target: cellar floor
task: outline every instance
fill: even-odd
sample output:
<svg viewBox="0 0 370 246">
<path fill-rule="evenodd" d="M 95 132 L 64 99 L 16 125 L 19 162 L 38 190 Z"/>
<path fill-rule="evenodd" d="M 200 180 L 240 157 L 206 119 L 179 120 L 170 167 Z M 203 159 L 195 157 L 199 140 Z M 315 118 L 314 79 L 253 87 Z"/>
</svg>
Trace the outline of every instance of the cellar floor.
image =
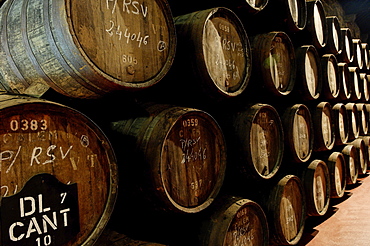
<svg viewBox="0 0 370 246">
<path fill-rule="evenodd" d="M 339 199 L 331 199 L 331 205 L 325 215 L 320 217 L 311 217 L 306 220 L 305 230 L 301 240 L 297 245 L 301 246 L 305 245 L 310 246 L 370 246 L 370 178 L 368 173 L 359 177 L 357 184 L 347 187 L 344 197 Z"/>
</svg>

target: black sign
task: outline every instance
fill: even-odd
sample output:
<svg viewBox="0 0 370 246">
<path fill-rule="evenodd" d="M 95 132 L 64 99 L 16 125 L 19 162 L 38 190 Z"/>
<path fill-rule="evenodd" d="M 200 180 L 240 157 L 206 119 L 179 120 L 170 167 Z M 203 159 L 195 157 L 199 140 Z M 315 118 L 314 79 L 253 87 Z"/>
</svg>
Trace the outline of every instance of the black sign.
<svg viewBox="0 0 370 246">
<path fill-rule="evenodd" d="M 50 245 L 55 246 L 59 246 L 68 242 L 77 235 L 80 229 L 79 221 L 78 198 L 77 184 L 66 185 L 58 181 L 53 175 L 47 174 L 40 174 L 31 178 L 20 192 L 12 196 L 2 198 L 1 203 L 1 245 L 7 246 L 16 245 L 28 246 L 26 245 L 45 246 Z"/>
</svg>

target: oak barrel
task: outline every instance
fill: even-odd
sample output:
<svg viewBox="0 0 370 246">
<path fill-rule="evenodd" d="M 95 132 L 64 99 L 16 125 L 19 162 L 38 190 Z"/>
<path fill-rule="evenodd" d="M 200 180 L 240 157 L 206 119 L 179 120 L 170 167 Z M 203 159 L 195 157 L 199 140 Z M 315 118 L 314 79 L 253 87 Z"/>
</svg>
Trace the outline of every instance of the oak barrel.
<svg viewBox="0 0 370 246">
<path fill-rule="evenodd" d="M 202 233 L 199 235 L 200 239 L 200 245 L 221 245 L 225 246 L 242 245 L 246 245 L 267 246 L 269 242 L 269 232 L 267 220 L 265 213 L 259 204 L 251 200 L 240 197 L 231 197 L 227 198 L 223 198 L 223 203 L 216 206 L 212 209 L 212 214 L 207 220 L 202 223 Z"/>
<path fill-rule="evenodd" d="M 339 95 L 341 86 L 340 88 L 339 72 L 338 63 L 336 57 L 332 54 L 326 54 L 321 57 L 322 77 L 322 94 L 321 92 L 322 97 L 326 99 L 327 100 L 332 100 L 336 99 Z"/>
<path fill-rule="evenodd" d="M 222 7 L 198 11 L 175 17 L 175 23 L 178 40 L 178 44 L 175 62 L 171 71 L 173 78 L 170 82 L 169 88 L 173 89 L 173 94 L 184 94 L 187 101 L 189 94 L 194 95 L 201 94 L 198 97 L 220 100 L 238 96 L 246 89 L 250 78 L 252 65 L 251 54 L 249 39 L 242 23 L 236 14 L 229 9 Z M 182 74 L 179 78 L 179 73 Z"/>
<path fill-rule="evenodd" d="M 354 54 L 354 47 L 352 37 L 352 31 L 351 29 L 346 27 L 342 27 L 341 30 L 341 35 L 340 46 L 342 51 L 339 55 L 338 53 L 338 59 L 340 62 L 344 62 L 348 64 L 348 63 L 352 62 Z"/>
<path fill-rule="evenodd" d="M 264 10 L 257 13 L 252 19 L 256 20 L 253 30 L 256 34 L 257 33 L 280 30 L 289 33 L 296 33 L 303 30 L 306 26 L 307 20 L 307 5 L 305 0 L 275 0 L 269 1 Z"/>
<path fill-rule="evenodd" d="M 331 104 L 328 102 L 321 102 L 317 105 L 311 110 L 314 132 L 314 151 L 325 151 L 330 150 L 334 147 L 335 141 L 335 131 L 333 125 L 333 116 Z"/>
<path fill-rule="evenodd" d="M 325 10 L 321 1 L 319 0 L 307 0 L 307 23 L 305 28 L 303 31 L 308 33 L 308 37 L 311 43 L 316 49 L 320 49 L 325 47 L 327 42 L 328 36 L 326 16 Z M 304 41 L 307 45 L 308 40 L 305 39 Z"/>
<path fill-rule="evenodd" d="M 333 151 L 325 160 L 329 171 L 330 187 L 331 185 L 330 193 L 330 197 L 333 198 L 339 198 L 343 197 L 346 187 L 346 163 L 343 154 L 339 152 L 335 151 Z"/>
<path fill-rule="evenodd" d="M 326 16 L 327 34 L 328 32 L 327 41 L 327 42 L 324 48 L 326 53 L 329 54 L 337 55 L 342 52 L 342 47 L 340 46 L 341 34 L 341 28 L 339 20 L 337 16 Z"/>
<path fill-rule="evenodd" d="M 313 45 L 304 45 L 297 48 L 295 52 L 296 53 L 297 67 L 297 79 L 295 84 L 295 88 L 303 100 L 313 100 L 317 99 L 320 95 L 322 90 L 322 73 L 321 69 L 320 60 L 317 50 Z"/>
<path fill-rule="evenodd" d="M 340 62 L 339 64 L 338 62 L 339 78 L 339 87 L 340 85 L 339 94 L 337 100 L 340 101 L 346 101 L 350 99 L 352 93 L 351 92 L 351 79 L 348 64 L 344 62 Z"/>
<path fill-rule="evenodd" d="M 348 141 L 352 141 L 358 138 L 360 131 L 360 127 L 359 116 L 357 107 L 356 103 L 346 103 L 345 106 L 347 111 L 349 124 Z"/>
<path fill-rule="evenodd" d="M 259 180 L 270 179 L 276 174 L 280 167 L 284 151 L 284 141 L 283 128 L 280 116 L 274 107 L 268 104 L 262 104 L 258 103 L 256 104 L 248 105 L 245 109 L 232 115 L 232 138 L 228 138 L 229 154 L 241 174 L 247 177 Z"/>
<path fill-rule="evenodd" d="M 360 76 L 360 72 L 358 67 L 348 67 L 350 76 L 350 86 L 351 94 L 350 101 L 352 101 L 352 102 L 361 100 L 362 96 L 362 91 L 363 91 L 361 87 L 362 85 Z"/>
<path fill-rule="evenodd" d="M 369 102 L 370 98 L 370 83 L 369 76 L 365 73 L 360 73 L 360 87 L 362 90 L 362 99 L 361 101 L 366 103 Z"/>
<path fill-rule="evenodd" d="M 2 117 L 0 130 L 1 142 L 0 156 L 1 164 L 1 194 L 2 198 L 1 207 L 1 245 L 93 245 L 108 222 L 116 200 L 118 179 L 116 159 L 110 143 L 99 127 L 83 114 L 71 108 L 52 102 L 31 97 L 8 95 L 2 94 L 0 98 L 0 108 Z"/>
<path fill-rule="evenodd" d="M 266 90 L 277 96 L 281 96 L 288 95 L 293 90 L 296 76 L 296 66 L 295 53 L 293 44 L 288 35 L 284 32 L 270 32 L 268 33 L 259 34 L 251 38 L 251 43 L 253 63 L 253 74 L 256 76 L 252 77 L 252 83 L 260 85 Z"/>
<path fill-rule="evenodd" d="M 362 44 L 361 39 L 357 38 L 353 38 L 352 40 L 354 47 L 354 52 L 353 59 L 351 62 L 351 66 L 356 67 L 360 70 L 362 70 L 363 66 L 363 55 Z"/>
<path fill-rule="evenodd" d="M 196 213 L 208 207 L 217 195 L 223 183 L 226 164 L 226 145 L 221 128 L 212 116 L 206 112 L 198 109 L 158 104 L 141 105 L 141 114 L 131 116 L 111 123 L 111 128 L 116 139 L 123 141 L 127 140 L 125 145 L 121 143 L 115 145 L 115 149 L 125 158 L 126 165 L 122 165 L 122 169 L 126 170 L 127 181 L 125 187 L 133 192 L 138 201 L 142 200 L 143 206 L 154 210 L 178 213 Z"/>
<path fill-rule="evenodd" d="M 341 148 L 341 153 L 343 154 L 346 164 L 346 184 L 349 185 L 356 184 L 357 182 L 359 168 L 358 167 L 358 162 L 357 158 L 358 158 L 357 150 L 354 145 L 348 144 Z"/>
<path fill-rule="evenodd" d="M 367 145 L 366 147 L 364 139 L 360 138 L 358 138 L 353 141 L 346 144 L 348 144 L 352 145 L 356 148 L 357 152 L 358 172 L 359 175 L 366 174 L 367 172 L 367 162 L 369 158 L 368 155 L 369 155 Z"/>
<path fill-rule="evenodd" d="M 23 93 L 41 96 L 50 87 L 62 94 L 78 98 L 96 98 L 116 90 L 140 90 L 151 86 L 163 78 L 171 66 L 175 54 L 176 44 L 175 28 L 171 12 L 166 0 L 158 0 L 140 3 L 136 1 L 127 1 L 119 5 L 116 1 L 65 1 L 9 0 L 1 8 L 0 80 L 10 93 Z"/>
<path fill-rule="evenodd" d="M 366 147 L 367 147 L 368 156 L 368 160 L 366 161 L 367 163 L 367 167 L 370 168 L 370 136 L 361 136 L 360 134 L 359 138 L 363 139 Z"/>
<path fill-rule="evenodd" d="M 342 103 L 336 103 L 332 108 L 333 115 L 333 119 L 335 136 L 335 145 L 341 145 L 345 144 L 348 140 L 349 129 L 349 125 L 348 114 L 345 105 Z"/>
<path fill-rule="evenodd" d="M 278 245 L 294 245 L 298 243 L 302 237 L 306 215 L 306 200 L 303 185 L 301 179 L 293 175 L 286 175 L 278 181 L 268 194 L 267 200 L 260 205 L 265 208 L 265 210 L 269 225 L 270 239 L 271 243 Z"/>
<path fill-rule="evenodd" d="M 245 16 L 254 15 L 260 13 L 260 11 L 264 10 L 267 5 L 268 5 L 269 1 L 270 0 L 232 0 L 228 1 L 220 0 L 214 0 L 212 2 L 214 6 L 223 6 L 229 8 L 235 12 L 242 17 Z"/>
<path fill-rule="evenodd" d="M 328 168 L 325 162 L 321 160 L 316 159 L 311 161 L 307 167 L 303 171 L 301 179 L 304 187 L 306 197 L 307 215 L 310 216 L 321 216 L 325 215 L 329 207 L 331 190 L 329 172 Z"/>
<path fill-rule="evenodd" d="M 296 104 L 286 108 L 281 114 L 281 117 L 283 126 L 285 147 L 285 156 L 295 162 L 306 162 L 311 156 L 313 149 L 313 143 L 314 135 L 312 117 L 310 111 L 306 105 L 302 104 Z"/>
<path fill-rule="evenodd" d="M 362 69 L 365 71 L 369 70 L 370 66 L 370 62 L 369 51 L 368 43 L 362 42 L 361 43 L 361 49 L 363 60 L 363 65 Z"/>
<path fill-rule="evenodd" d="M 369 124 L 370 116 L 368 112 L 367 111 L 365 103 L 356 103 L 357 111 L 358 109 L 359 121 L 359 135 L 367 135 L 369 130 Z"/>
</svg>

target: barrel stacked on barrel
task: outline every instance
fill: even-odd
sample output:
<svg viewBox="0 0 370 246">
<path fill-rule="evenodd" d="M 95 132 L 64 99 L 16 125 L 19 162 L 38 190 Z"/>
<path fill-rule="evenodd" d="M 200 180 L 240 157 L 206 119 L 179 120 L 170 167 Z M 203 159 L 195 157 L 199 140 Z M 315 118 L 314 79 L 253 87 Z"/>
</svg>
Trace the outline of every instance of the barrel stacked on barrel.
<svg viewBox="0 0 370 246">
<path fill-rule="evenodd" d="M 336 1 L 305 0 L 253 1 L 184 1 L 170 0 L 142 1 L 120 0 L 94 1 L 42 1 L 6 0 L 1 5 L 0 85 L 1 131 L 0 157 L 2 208 L 1 244 L 28 245 L 141 245 L 149 242 L 170 245 L 295 245 L 301 240 L 306 218 L 325 215 L 329 208 L 331 199 L 339 199 L 366 173 L 370 164 L 370 105 L 369 48 L 352 23 L 345 23 L 343 7 Z"/>
</svg>

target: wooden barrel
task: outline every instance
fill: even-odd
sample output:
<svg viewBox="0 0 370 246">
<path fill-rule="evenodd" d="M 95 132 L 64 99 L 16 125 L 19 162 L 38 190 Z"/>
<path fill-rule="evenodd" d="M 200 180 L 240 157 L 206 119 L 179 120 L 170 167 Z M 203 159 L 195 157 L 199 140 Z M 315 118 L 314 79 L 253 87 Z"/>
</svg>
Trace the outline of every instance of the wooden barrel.
<svg viewBox="0 0 370 246">
<path fill-rule="evenodd" d="M 340 101 L 346 101 L 350 99 L 351 95 L 351 80 L 348 64 L 343 62 L 339 62 L 341 63 L 338 63 L 339 77 L 339 86 L 340 86 L 338 98 L 336 98 Z"/>
<path fill-rule="evenodd" d="M 367 161 L 369 157 L 368 156 L 368 149 L 365 144 L 364 139 L 360 138 L 358 138 L 351 142 L 346 143 L 352 145 L 356 148 L 357 152 L 358 172 L 359 175 L 366 174 L 367 172 Z"/>
<path fill-rule="evenodd" d="M 296 104 L 285 109 L 281 117 L 283 126 L 285 147 L 286 157 L 290 159 L 295 162 L 306 162 L 311 156 L 313 148 L 313 141 L 314 137 L 312 117 L 309 109 L 303 104 Z"/>
<path fill-rule="evenodd" d="M 353 59 L 350 66 L 356 67 L 360 70 L 362 70 L 363 66 L 363 57 L 362 44 L 361 39 L 355 38 L 352 39 L 352 40 L 354 47 L 354 52 Z"/>
<path fill-rule="evenodd" d="M 260 11 L 264 10 L 267 5 L 268 5 L 269 1 L 270 0 L 241 0 L 243 1 L 235 0 L 228 1 L 220 0 L 214 0 L 213 2 L 212 0 L 213 6 L 223 6 L 228 8 L 235 12 L 239 15 L 243 16 L 244 15 L 254 15 L 260 13 Z"/>
<path fill-rule="evenodd" d="M 302 181 L 297 176 L 291 175 L 287 175 L 280 179 L 270 192 L 267 199 L 260 205 L 265 208 L 265 210 L 269 225 L 270 239 L 271 242 L 276 245 L 294 245 L 298 243 L 302 237 L 306 213 L 306 201 Z"/>
<path fill-rule="evenodd" d="M 30 1 L 12 0 L 6 2 L 1 8 L 1 31 L 0 64 L 1 82 L 10 93 L 23 93 L 41 96 L 49 86 L 55 90 L 65 95 L 80 98 L 96 98 L 116 90 L 137 90 L 146 88 L 158 82 L 167 72 L 171 66 L 175 54 L 176 44 L 175 28 L 172 15 L 166 0 L 158 0 L 142 3 L 134 1 L 127 1 L 120 7 L 113 1 L 102 2 L 94 1 Z M 83 16 L 79 13 L 90 13 Z"/>
<path fill-rule="evenodd" d="M 117 140 L 121 140 L 116 147 L 118 153 L 124 156 L 126 165 L 121 168 L 126 170 L 125 181 L 128 190 L 133 190 L 138 200 L 143 199 L 142 203 L 154 210 L 165 211 L 177 213 L 196 213 L 208 207 L 217 195 L 223 183 L 226 164 L 226 145 L 222 131 L 218 124 L 212 116 L 201 110 L 192 108 L 178 107 L 167 105 L 154 104 L 142 106 L 142 114 L 111 123 L 111 128 Z M 123 140 L 128 140 L 123 144 Z"/>
<path fill-rule="evenodd" d="M 97 239 L 108 222 L 116 200 L 118 179 L 116 159 L 112 148 L 108 140 L 98 126 L 81 113 L 71 108 L 49 101 L 22 96 L 0 95 L 0 107 L 2 118 L 2 125 L 0 133 L 1 143 L 0 157 L 1 163 L 1 239 L 2 245 L 92 245 Z"/>
<path fill-rule="evenodd" d="M 369 76 L 365 73 L 360 73 L 360 87 L 362 90 L 362 102 L 369 102 L 370 98 L 370 81 Z"/>
<path fill-rule="evenodd" d="M 247 27 L 253 34 L 262 33 L 279 30 L 288 33 L 296 33 L 303 30 L 306 26 L 307 20 L 307 5 L 305 0 L 279 0 L 275 1 L 273 0 L 268 2 L 264 9 L 253 16 L 254 17 L 249 20 L 253 20 L 254 25 L 248 25 Z M 227 0 L 222 2 L 228 2 Z"/>
<path fill-rule="evenodd" d="M 307 215 L 310 216 L 321 216 L 325 215 L 329 207 L 331 190 L 329 172 L 328 168 L 325 162 L 317 159 L 310 162 L 308 166 L 303 171 L 301 179 L 304 187 L 306 197 Z"/>
<path fill-rule="evenodd" d="M 368 157 L 367 163 L 367 167 L 370 168 L 370 136 L 361 136 L 360 134 L 359 138 L 363 139 L 366 147 L 367 147 Z"/>
<path fill-rule="evenodd" d="M 166 91 L 173 90 L 174 97 L 178 94 L 184 95 L 187 100 L 190 95 L 196 95 L 200 94 L 201 98 L 210 98 L 218 100 L 238 96 L 244 91 L 248 84 L 251 73 L 251 53 L 249 40 L 242 23 L 235 13 L 226 8 L 220 7 L 195 12 L 175 17 L 175 23 L 178 39 L 178 44 L 176 57 L 171 74 L 173 76 Z M 183 74 L 179 79 L 179 73 Z M 173 83 L 174 79 L 178 83 Z M 179 85 L 183 85 L 180 90 Z M 189 71 L 184 74 L 183 71 Z"/>
<path fill-rule="evenodd" d="M 203 223 L 200 235 L 200 245 L 221 245 L 225 246 L 242 245 L 246 245 L 267 246 L 269 242 L 269 230 L 265 213 L 259 204 L 251 200 L 238 197 L 231 197 L 223 199 L 223 203 L 213 207 L 211 216 Z"/>
<path fill-rule="evenodd" d="M 369 50 L 368 43 L 361 42 L 361 49 L 363 60 L 362 58 L 363 62 L 363 67 L 361 68 L 365 71 L 369 70 L 370 66 Z"/>
<path fill-rule="evenodd" d="M 341 145 L 345 144 L 348 140 L 349 129 L 349 125 L 348 114 L 345 105 L 342 103 L 336 103 L 332 108 L 333 116 L 333 120 L 335 140 L 335 145 Z"/>
<path fill-rule="evenodd" d="M 238 167 L 239 172 L 246 177 L 262 180 L 271 178 L 276 174 L 280 167 L 284 151 L 284 139 L 282 122 L 278 113 L 273 106 L 266 104 L 252 104 L 254 105 L 247 106 L 246 109 L 235 114 L 232 118 L 232 138 L 228 138 L 229 156 Z"/>
<path fill-rule="evenodd" d="M 262 85 L 263 89 L 268 91 L 277 96 L 281 96 L 288 95 L 293 89 L 295 83 L 296 73 L 296 64 L 294 48 L 292 42 L 287 34 L 283 32 L 270 32 L 257 35 L 251 38 L 251 43 L 253 63 L 253 74 L 255 75 L 251 83 Z"/>
<path fill-rule="evenodd" d="M 369 130 L 369 124 L 370 116 L 368 112 L 367 113 L 366 105 L 363 103 L 356 103 L 359 119 L 359 135 L 367 135 Z"/>
<path fill-rule="evenodd" d="M 339 55 L 338 53 L 338 59 L 340 62 L 344 62 L 348 64 L 348 63 L 352 62 L 354 53 L 354 47 L 352 37 L 352 32 L 350 28 L 342 27 L 341 30 L 341 34 L 340 46 L 342 51 Z"/>
<path fill-rule="evenodd" d="M 346 163 L 344 157 L 344 156 L 341 152 L 333 151 L 329 156 L 326 160 L 325 159 L 329 171 L 330 187 L 331 187 L 330 191 L 330 197 L 333 198 L 339 198 L 343 197 L 345 191 L 346 185 Z"/>
<path fill-rule="evenodd" d="M 341 36 L 341 28 L 339 20 L 337 16 L 326 16 L 327 34 L 328 32 L 327 41 L 327 42 L 324 48 L 326 53 L 329 54 L 337 55 L 342 52 L 340 44 Z"/>
<path fill-rule="evenodd" d="M 357 106 L 355 103 L 346 103 L 345 106 L 347 111 L 349 124 L 349 129 L 348 140 L 349 142 L 354 140 L 357 138 L 358 138 L 360 130 L 359 115 L 358 113 Z"/>
<path fill-rule="evenodd" d="M 297 66 L 297 77 L 295 89 L 297 90 L 303 100 L 313 100 L 319 97 L 322 90 L 322 73 L 320 63 L 320 59 L 317 50 L 314 46 L 310 45 L 305 45 L 297 48 L 295 54 L 296 52 Z"/>
<path fill-rule="evenodd" d="M 348 144 L 342 148 L 341 153 L 343 154 L 346 164 L 346 181 L 347 185 L 350 185 L 358 183 L 357 182 L 359 168 L 358 167 L 358 162 L 357 158 L 358 158 L 357 150 L 354 145 Z"/>
<path fill-rule="evenodd" d="M 334 147 L 335 141 L 335 132 L 333 126 L 333 117 L 332 108 L 329 102 L 320 102 L 316 107 L 311 110 L 314 133 L 314 151 L 325 151 L 330 150 Z"/>
<path fill-rule="evenodd" d="M 321 57 L 322 77 L 322 89 L 321 96 L 327 100 L 332 100 L 336 99 L 339 95 L 340 91 L 340 87 L 339 72 L 338 63 L 336 57 L 332 54 L 326 54 Z"/>
<path fill-rule="evenodd" d="M 362 96 L 362 89 L 360 86 L 362 85 L 360 76 L 360 72 L 358 67 L 348 67 L 350 76 L 350 86 L 351 94 L 350 101 L 356 101 L 361 100 Z"/>
<path fill-rule="evenodd" d="M 310 42 L 316 49 L 320 49 L 326 46 L 327 41 L 328 37 L 327 25 L 326 16 L 325 10 L 321 1 L 322 0 L 307 0 L 307 23 L 305 28 L 303 31 L 308 33 L 308 36 L 310 41 L 306 40 L 303 42 Z"/>
</svg>

